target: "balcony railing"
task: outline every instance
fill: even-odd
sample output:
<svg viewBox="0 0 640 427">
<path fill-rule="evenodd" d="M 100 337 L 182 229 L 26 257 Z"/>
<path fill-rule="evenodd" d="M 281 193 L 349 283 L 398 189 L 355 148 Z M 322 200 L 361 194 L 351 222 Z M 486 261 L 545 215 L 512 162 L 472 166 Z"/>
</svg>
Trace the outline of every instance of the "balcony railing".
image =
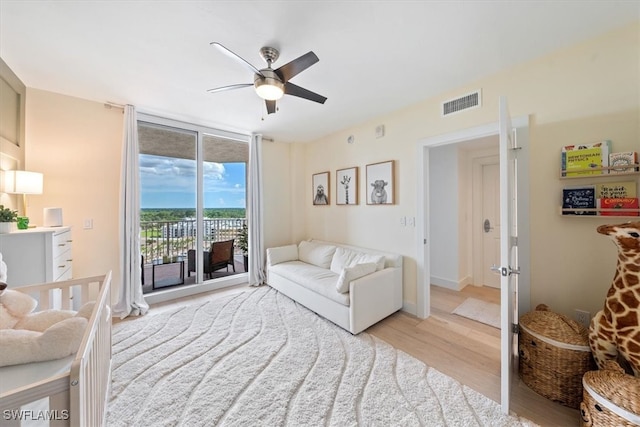
<svg viewBox="0 0 640 427">
<path fill-rule="evenodd" d="M 197 234 L 196 219 L 184 219 L 175 221 L 156 221 L 140 222 L 141 253 L 145 264 L 160 264 L 186 260 L 188 249 L 196 249 Z M 246 218 L 216 218 L 216 219 L 203 219 L 203 250 L 208 250 L 213 242 L 237 239 L 243 227 L 246 223 Z M 242 253 L 236 246 L 235 252 Z"/>
</svg>

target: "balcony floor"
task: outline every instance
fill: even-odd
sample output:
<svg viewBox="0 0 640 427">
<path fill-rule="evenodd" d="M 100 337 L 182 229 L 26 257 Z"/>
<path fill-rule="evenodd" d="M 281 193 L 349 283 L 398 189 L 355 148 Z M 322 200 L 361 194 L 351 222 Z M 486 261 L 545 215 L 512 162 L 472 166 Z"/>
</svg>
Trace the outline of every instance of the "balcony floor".
<svg viewBox="0 0 640 427">
<path fill-rule="evenodd" d="M 144 294 L 162 290 L 172 287 L 195 284 L 196 279 L 193 271 L 189 277 L 187 270 L 187 262 L 185 261 L 183 265 L 184 270 L 184 283 L 179 285 L 164 286 L 160 287 L 158 286 L 164 282 L 180 281 L 180 263 L 174 263 L 157 265 L 155 269 L 155 276 L 156 288 L 153 290 L 152 279 L 154 275 L 152 271 L 153 266 L 150 264 L 143 265 L 144 283 L 142 286 Z M 211 280 L 236 274 L 245 273 L 244 264 L 242 255 L 235 255 L 234 259 L 235 263 L 235 273 L 230 265 L 228 270 L 224 268 L 216 271 L 211 274 Z M 205 280 L 210 280 L 209 275 L 205 275 Z"/>
</svg>

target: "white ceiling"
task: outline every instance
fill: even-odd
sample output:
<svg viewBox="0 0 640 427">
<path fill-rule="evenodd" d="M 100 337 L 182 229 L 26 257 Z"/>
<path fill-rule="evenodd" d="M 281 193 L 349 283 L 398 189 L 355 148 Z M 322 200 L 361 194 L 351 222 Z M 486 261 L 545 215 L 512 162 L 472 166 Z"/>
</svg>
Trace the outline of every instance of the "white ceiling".
<svg viewBox="0 0 640 427">
<path fill-rule="evenodd" d="M 101 102 L 130 103 L 142 111 L 234 131 L 259 132 L 280 141 L 309 141 L 434 96 L 495 72 L 630 23 L 640 19 L 640 1 L 558 1 L 196 1 L 46 1 L 0 0 L 0 56 L 27 86 Z M 266 44 L 282 51 L 274 69 L 313 49 L 321 61 L 290 80 L 294 83 L 329 98 L 323 105 L 287 95 L 278 102 L 279 112 L 270 116 L 252 88 L 209 94 L 206 89 L 237 83 L 251 83 L 254 77 L 247 69 L 210 45 L 213 40 L 221 43 L 260 69 L 265 66 L 257 51 Z"/>
</svg>

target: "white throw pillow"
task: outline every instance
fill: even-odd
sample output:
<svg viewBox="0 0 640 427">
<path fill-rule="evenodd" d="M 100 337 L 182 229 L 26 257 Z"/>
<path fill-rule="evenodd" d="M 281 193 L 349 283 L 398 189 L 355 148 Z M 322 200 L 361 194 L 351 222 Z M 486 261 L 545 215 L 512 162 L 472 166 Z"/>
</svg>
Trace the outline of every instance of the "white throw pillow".
<svg viewBox="0 0 640 427">
<path fill-rule="evenodd" d="M 343 268 L 353 265 L 353 260 L 357 254 L 353 251 L 341 247 L 337 247 L 331 262 L 330 268 L 333 272 L 337 274 L 341 274 Z"/>
<path fill-rule="evenodd" d="M 301 241 L 298 247 L 298 260 L 323 268 L 329 269 L 336 249 L 336 246 L 327 245 L 306 241 Z"/>
<path fill-rule="evenodd" d="M 376 263 L 362 263 L 349 267 L 345 267 L 342 271 L 339 277 L 336 285 L 337 291 L 341 293 L 345 293 L 349 291 L 349 285 L 351 281 L 358 279 L 372 273 L 376 271 Z"/>
<path fill-rule="evenodd" d="M 376 263 L 376 272 L 385 269 L 385 256 L 355 251 L 338 246 L 331 262 L 330 268 L 334 273 L 339 274 L 341 273 L 343 268 L 365 263 Z"/>
<path fill-rule="evenodd" d="M 367 263 L 372 263 L 376 264 L 376 271 L 384 270 L 385 264 L 385 257 L 382 255 L 377 255 L 365 253 L 358 253 L 354 258 L 350 264 L 351 265 Z"/>
<path fill-rule="evenodd" d="M 274 265 L 285 262 L 298 260 L 298 249 L 297 245 L 294 244 L 285 246 L 271 249 L 272 250 L 267 251 L 269 265 Z"/>
</svg>

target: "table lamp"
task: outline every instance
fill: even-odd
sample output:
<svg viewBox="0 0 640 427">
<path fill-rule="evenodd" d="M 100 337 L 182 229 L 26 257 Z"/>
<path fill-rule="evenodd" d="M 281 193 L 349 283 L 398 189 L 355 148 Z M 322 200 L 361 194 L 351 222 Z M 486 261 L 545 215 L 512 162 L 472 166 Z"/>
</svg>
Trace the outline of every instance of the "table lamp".
<svg viewBox="0 0 640 427">
<path fill-rule="evenodd" d="M 4 172 L 4 192 L 11 194 L 23 194 L 23 216 L 27 218 L 27 195 L 32 194 L 43 194 L 43 173 L 16 170 Z"/>
</svg>

